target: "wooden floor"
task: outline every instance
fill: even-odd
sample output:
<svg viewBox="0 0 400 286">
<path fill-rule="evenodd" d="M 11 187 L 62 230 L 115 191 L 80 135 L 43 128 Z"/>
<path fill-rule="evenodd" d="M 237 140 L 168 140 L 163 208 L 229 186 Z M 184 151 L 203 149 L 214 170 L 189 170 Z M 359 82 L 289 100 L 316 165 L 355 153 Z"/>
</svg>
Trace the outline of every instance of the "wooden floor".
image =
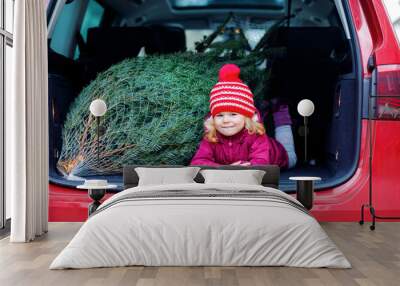
<svg viewBox="0 0 400 286">
<path fill-rule="evenodd" d="M 281 267 L 132 267 L 77 270 L 48 270 L 48 266 L 55 257 L 59 253 L 80 227 L 81 223 L 50 223 L 48 234 L 29 244 L 10 244 L 8 237 L 0 241 L 0 286 L 35 285 L 69 286 L 106 285 L 135 285 L 139 286 L 162 285 L 172 286 L 187 285 L 225 285 L 229 286 L 240 285 L 258 286 L 265 285 L 381 285 L 388 286 L 393 285 L 400 286 L 400 223 L 378 223 L 377 228 L 374 232 L 369 230 L 368 225 L 360 226 L 356 223 L 322 223 L 323 227 L 332 239 L 344 253 L 352 264 L 353 268 L 348 270 L 330 269 L 312 269 Z"/>
</svg>

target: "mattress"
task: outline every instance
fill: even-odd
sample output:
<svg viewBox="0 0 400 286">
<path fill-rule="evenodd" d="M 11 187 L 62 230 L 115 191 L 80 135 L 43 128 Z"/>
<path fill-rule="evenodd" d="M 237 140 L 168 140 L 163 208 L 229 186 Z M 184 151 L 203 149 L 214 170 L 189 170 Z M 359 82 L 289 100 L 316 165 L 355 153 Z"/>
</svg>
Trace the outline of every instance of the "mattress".
<svg viewBox="0 0 400 286">
<path fill-rule="evenodd" d="M 299 202 L 292 197 L 276 189 L 255 185 L 225 184 L 187 184 L 140 186 L 124 190 L 105 201 L 99 208 L 83 225 L 71 241 L 52 262 L 50 269 L 113 267 L 138 265 L 151 266 L 277 266 L 351 268 L 350 263 L 317 222 Z"/>
</svg>

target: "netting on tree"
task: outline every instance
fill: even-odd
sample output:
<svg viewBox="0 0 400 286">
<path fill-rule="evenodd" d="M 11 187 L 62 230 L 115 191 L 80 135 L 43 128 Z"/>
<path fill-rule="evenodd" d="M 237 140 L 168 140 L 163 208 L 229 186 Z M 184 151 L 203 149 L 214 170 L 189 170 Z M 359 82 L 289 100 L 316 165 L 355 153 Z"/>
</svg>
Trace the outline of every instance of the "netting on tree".
<svg viewBox="0 0 400 286">
<path fill-rule="evenodd" d="M 217 80 L 218 70 L 223 63 L 215 61 L 205 54 L 182 53 L 173 55 L 153 56 L 129 59 L 113 66 L 101 74 L 85 88 L 73 103 L 67 116 L 62 134 L 63 146 L 57 167 L 63 174 L 82 176 L 97 174 L 112 174 L 121 172 L 123 164 L 140 164 L 157 165 L 162 164 L 177 165 L 187 165 L 194 154 L 203 134 L 203 120 L 208 112 L 209 92 Z M 101 119 L 101 124 L 105 131 L 99 138 L 99 164 L 97 160 L 97 138 L 95 117 L 89 113 L 89 105 L 95 98 L 101 98 L 107 103 L 108 111 Z M 257 72 L 254 67 L 243 68 L 243 78 L 257 79 Z"/>
</svg>

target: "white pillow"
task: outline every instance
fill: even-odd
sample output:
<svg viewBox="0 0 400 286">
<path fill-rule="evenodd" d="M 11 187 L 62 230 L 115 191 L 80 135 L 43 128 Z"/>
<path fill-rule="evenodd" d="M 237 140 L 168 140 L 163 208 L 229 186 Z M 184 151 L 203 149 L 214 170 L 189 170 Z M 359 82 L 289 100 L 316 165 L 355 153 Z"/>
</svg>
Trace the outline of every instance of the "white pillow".
<svg viewBox="0 0 400 286">
<path fill-rule="evenodd" d="M 138 175 L 139 179 L 138 186 L 159 185 L 170 184 L 174 184 L 195 183 L 194 179 L 201 168 L 197 167 L 193 167 L 173 168 L 154 168 L 142 167 L 138 167 L 134 169 Z"/>
<path fill-rule="evenodd" d="M 257 185 L 261 185 L 264 176 L 266 172 L 262 170 L 225 170 L 208 169 L 200 171 L 200 172 L 204 178 L 206 183 L 229 183 L 242 184 Z"/>
</svg>

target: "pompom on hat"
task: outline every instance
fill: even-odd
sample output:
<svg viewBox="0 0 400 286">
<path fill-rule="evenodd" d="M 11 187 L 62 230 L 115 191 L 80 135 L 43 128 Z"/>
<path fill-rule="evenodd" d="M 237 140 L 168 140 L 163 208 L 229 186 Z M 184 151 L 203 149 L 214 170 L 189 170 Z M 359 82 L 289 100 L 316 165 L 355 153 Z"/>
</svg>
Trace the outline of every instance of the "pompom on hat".
<svg viewBox="0 0 400 286">
<path fill-rule="evenodd" d="M 240 80 L 240 68 L 234 64 L 226 64 L 220 68 L 218 83 L 215 84 L 210 94 L 210 110 L 213 117 L 219 113 L 224 112 L 232 112 L 241 114 L 247 117 L 252 118 L 255 113 L 256 109 L 254 105 L 253 95 L 249 87 Z"/>
</svg>

